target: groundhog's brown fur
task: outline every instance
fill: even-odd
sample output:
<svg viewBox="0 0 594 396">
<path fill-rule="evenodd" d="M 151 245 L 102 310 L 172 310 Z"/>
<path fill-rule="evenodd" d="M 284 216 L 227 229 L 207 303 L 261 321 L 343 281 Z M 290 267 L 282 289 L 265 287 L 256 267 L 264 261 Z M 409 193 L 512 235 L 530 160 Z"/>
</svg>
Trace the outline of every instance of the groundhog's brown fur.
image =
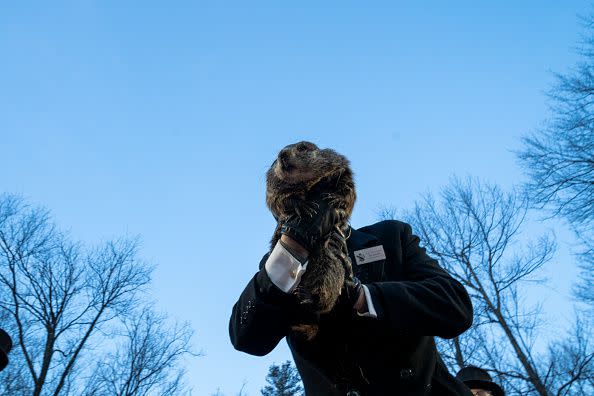
<svg viewBox="0 0 594 396">
<path fill-rule="evenodd" d="M 333 223 L 337 232 L 344 233 L 348 228 L 348 223 L 356 198 L 353 176 L 349 162 L 345 157 L 330 149 L 319 149 L 315 144 L 305 141 L 286 146 L 280 152 L 267 173 L 266 204 L 279 222 L 291 214 L 302 216 L 312 207 L 312 202 L 321 198 L 327 201 L 329 205 L 325 221 Z M 349 260 L 345 245 L 339 247 L 328 240 L 323 240 L 310 252 L 307 269 L 297 290 L 297 295 L 304 307 L 315 313 L 327 313 L 334 307 L 345 279 L 345 267 L 350 268 L 350 262 L 346 265 L 345 260 Z M 295 326 L 294 330 L 303 331 L 311 339 L 317 332 L 317 326 L 313 325 Z M 270 242 L 273 248 L 281 236 L 278 225 Z"/>
</svg>

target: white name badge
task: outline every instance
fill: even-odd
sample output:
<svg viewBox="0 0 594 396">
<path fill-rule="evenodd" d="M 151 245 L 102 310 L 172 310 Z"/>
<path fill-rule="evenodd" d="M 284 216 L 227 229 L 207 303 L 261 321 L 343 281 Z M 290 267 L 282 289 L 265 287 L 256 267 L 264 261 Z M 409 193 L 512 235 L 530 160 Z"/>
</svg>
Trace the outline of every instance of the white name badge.
<svg viewBox="0 0 594 396">
<path fill-rule="evenodd" d="M 360 265 L 385 259 L 386 258 L 384 250 L 382 245 L 378 245 L 380 246 L 376 246 L 360 250 L 355 251 L 354 255 L 357 265 Z"/>
</svg>

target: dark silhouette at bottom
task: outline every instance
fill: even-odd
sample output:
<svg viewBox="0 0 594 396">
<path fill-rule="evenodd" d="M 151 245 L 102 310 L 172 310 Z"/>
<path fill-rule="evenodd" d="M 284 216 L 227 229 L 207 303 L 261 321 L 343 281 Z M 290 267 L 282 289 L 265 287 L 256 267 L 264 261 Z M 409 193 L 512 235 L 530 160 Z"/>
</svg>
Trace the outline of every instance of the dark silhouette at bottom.
<svg viewBox="0 0 594 396">
<path fill-rule="evenodd" d="M 492 378 L 487 371 L 475 366 L 468 366 L 463 368 L 456 374 L 456 378 L 463 382 L 473 393 L 473 395 L 481 396 L 485 395 L 500 396 L 505 396 L 505 393 L 499 385 L 492 381 Z"/>
<path fill-rule="evenodd" d="M 8 334 L 2 329 L 0 329 L 0 372 L 7 366 L 9 361 L 8 354 L 12 348 L 12 340 Z"/>
</svg>

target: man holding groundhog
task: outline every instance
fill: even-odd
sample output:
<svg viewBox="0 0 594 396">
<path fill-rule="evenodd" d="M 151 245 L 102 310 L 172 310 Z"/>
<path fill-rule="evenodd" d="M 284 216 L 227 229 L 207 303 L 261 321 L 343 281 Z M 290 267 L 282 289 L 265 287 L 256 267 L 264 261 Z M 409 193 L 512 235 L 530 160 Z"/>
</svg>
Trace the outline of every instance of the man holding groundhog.
<svg viewBox="0 0 594 396">
<path fill-rule="evenodd" d="M 329 149 L 320 149 L 310 142 L 298 142 L 282 149 L 267 174 L 267 204 L 277 221 L 270 252 L 262 258 L 258 271 L 245 288 L 233 308 L 229 326 L 231 341 L 237 350 L 260 356 L 271 352 L 282 338 L 286 337 L 308 396 L 429 395 L 472 395 L 466 387 L 448 372 L 436 350 L 434 336 L 453 338 L 465 331 L 472 324 L 472 306 L 466 290 L 445 271 L 419 245 L 419 238 L 413 234 L 410 225 L 399 221 L 384 221 L 358 229 L 351 228 L 348 222 L 355 200 L 354 184 L 349 164 L 345 157 Z"/>
</svg>

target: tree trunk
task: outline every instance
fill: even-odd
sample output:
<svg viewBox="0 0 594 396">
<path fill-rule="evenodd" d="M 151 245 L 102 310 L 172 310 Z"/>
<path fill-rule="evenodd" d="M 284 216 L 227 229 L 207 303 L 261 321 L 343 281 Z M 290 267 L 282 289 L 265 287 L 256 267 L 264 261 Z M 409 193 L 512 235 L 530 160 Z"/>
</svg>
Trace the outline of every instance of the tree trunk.
<svg viewBox="0 0 594 396">
<path fill-rule="evenodd" d="M 455 349 L 455 360 L 459 367 L 459 369 L 462 369 L 465 365 L 464 357 L 463 356 L 460 345 L 459 337 L 455 337 L 453 340 L 454 345 Z"/>
</svg>

